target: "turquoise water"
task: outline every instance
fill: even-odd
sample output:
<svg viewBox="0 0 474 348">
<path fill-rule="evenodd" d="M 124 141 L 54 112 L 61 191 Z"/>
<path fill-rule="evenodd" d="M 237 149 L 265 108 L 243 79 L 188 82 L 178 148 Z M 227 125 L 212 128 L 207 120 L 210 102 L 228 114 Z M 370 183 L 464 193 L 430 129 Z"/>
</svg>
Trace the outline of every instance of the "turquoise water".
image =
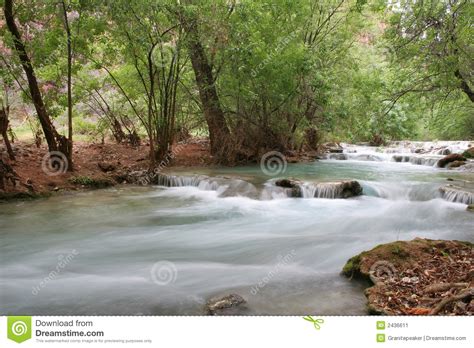
<svg viewBox="0 0 474 348">
<path fill-rule="evenodd" d="M 289 164 L 282 176 L 292 176 L 307 181 L 327 181 L 343 179 L 358 179 L 364 187 L 365 196 L 344 200 L 259 197 L 258 192 L 272 178 L 265 175 L 258 166 L 185 170 L 173 170 L 177 174 L 202 174 L 227 177 L 223 181 L 244 180 L 249 184 L 238 185 L 231 195 L 222 196 L 219 191 L 193 187 L 125 187 L 56 196 L 45 200 L 0 205 L 0 311 L 9 314 L 203 314 L 203 303 L 211 296 L 236 292 L 247 300 L 246 314 L 365 314 L 364 285 L 349 281 L 339 274 L 346 260 L 355 254 L 381 243 L 418 237 L 467 240 L 474 242 L 474 214 L 467 212 L 464 204 L 446 202 L 439 197 L 438 188 L 446 183 L 447 177 L 472 181 L 472 175 L 405 163 L 350 161 L 323 161 L 305 164 Z"/>
</svg>

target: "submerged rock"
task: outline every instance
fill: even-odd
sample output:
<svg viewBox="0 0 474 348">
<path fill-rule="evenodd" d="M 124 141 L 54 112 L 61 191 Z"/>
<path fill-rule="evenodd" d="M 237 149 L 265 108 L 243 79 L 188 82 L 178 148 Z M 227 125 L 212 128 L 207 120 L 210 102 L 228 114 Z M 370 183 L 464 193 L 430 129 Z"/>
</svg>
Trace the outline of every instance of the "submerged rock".
<svg viewBox="0 0 474 348">
<path fill-rule="evenodd" d="M 221 297 L 215 297 L 208 300 L 205 306 L 206 312 L 210 315 L 231 315 L 240 314 L 242 307 L 246 302 L 240 295 L 236 294 L 231 294 Z"/>
<path fill-rule="evenodd" d="M 439 160 L 437 164 L 438 167 L 443 168 L 448 164 L 455 161 L 466 161 L 466 159 L 463 155 L 459 154 L 450 154 Z"/>
<path fill-rule="evenodd" d="M 374 284 L 365 291 L 368 302 L 368 312 L 372 314 L 393 315 L 432 314 L 451 315 L 455 314 L 464 315 L 474 314 L 474 306 L 469 305 L 474 293 L 472 283 L 474 276 L 472 269 L 474 262 L 473 244 L 469 242 L 455 241 L 433 240 L 417 238 L 411 241 L 400 241 L 380 245 L 369 251 L 364 252 L 349 259 L 341 272 L 347 277 L 364 279 Z"/>
</svg>

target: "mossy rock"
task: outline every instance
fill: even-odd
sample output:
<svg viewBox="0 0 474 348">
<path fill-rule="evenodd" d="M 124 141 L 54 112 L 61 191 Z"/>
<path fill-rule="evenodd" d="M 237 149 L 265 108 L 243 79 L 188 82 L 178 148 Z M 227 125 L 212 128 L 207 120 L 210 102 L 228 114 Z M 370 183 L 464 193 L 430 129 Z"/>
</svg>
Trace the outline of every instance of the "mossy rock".
<svg viewBox="0 0 474 348">
<path fill-rule="evenodd" d="M 469 148 L 462 153 L 462 157 L 463 156 L 468 159 L 474 159 L 474 147 L 471 147 Z"/>
</svg>

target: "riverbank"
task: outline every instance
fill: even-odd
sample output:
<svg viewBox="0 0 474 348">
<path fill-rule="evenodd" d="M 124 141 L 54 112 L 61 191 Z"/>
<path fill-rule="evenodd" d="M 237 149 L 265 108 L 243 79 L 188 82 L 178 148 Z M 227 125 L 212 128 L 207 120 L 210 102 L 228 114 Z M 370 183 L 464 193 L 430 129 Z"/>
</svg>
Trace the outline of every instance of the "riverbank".
<svg viewBox="0 0 474 348">
<path fill-rule="evenodd" d="M 65 171 L 65 164 L 58 158 L 59 163 L 49 164 L 47 156 L 48 152 L 45 146 L 38 148 L 29 142 L 16 142 L 13 147 L 16 159 L 15 161 L 8 160 L 6 155 L 2 157 L 4 162 L 11 166 L 15 174 L 15 186 L 10 181 L 5 183 L 5 189 L 0 191 L 0 199 L 6 200 L 15 199 L 29 199 L 49 196 L 57 192 L 74 191 L 86 189 L 101 188 L 123 183 L 122 177 L 128 172 L 147 169 L 149 167 L 148 146 L 142 145 L 133 147 L 127 145 L 111 143 L 101 144 L 75 143 L 74 160 L 74 171 Z M 189 167 L 210 165 L 211 161 L 208 151 L 208 141 L 198 139 L 181 146 L 179 152 L 174 160 L 173 165 Z M 3 149 L 0 145 L 0 154 Z"/>
<path fill-rule="evenodd" d="M 46 197 L 56 192 L 100 188 L 126 183 L 126 176 L 132 172 L 143 171 L 149 168 L 148 148 L 147 144 L 134 147 L 117 143 L 94 144 L 79 142 L 75 144 L 74 159 L 74 171 L 67 171 L 61 158 L 49 160 L 47 156 L 47 148 L 43 146 L 39 148 L 27 141 L 14 143 L 13 149 L 16 157 L 16 161 L 9 161 L 1 144 L 2 160 L 13 169 L 12 180 L 5 180 L 4 189 L 0 188 L 0 199 L 7 200 Z M 466 152 L 466 147 L 474 145 L 467 142 L 394 142 L 384 147 L 355 147 L 349 144 L 328 143 L 321 145 L 319 151 L 291 152 L 281 155 L 281 160 L 284 164 L 313 162 L 319 159 L 342 160 L 410 162 L 415 165 L 434 165 L 443 160 L 443 165 L 455 172 L 472 170 L 474 166 L 473 146 Z M 213 160 L 209 153 L 209 141 L 204 138 L 195 138 L 186 142 L 175 145 L 172 151 L 172 158 L 160 166 L 160 171 L 169 172 L 186 168 L 200 168 L 213 166 Z M 465 180 L 459 180 L 441 189 L 444 195 L 457 198 L 465 195 L 463 189 L 474 193 L 474 184 Z M 456 152 L 463 153 L 468 158 L 458 158 Z M 358 153 L 360 148 L 365 149 L 368 153 Z M 468 204 L 472 204 L 469 198 L 463 200 Z"/>
<path fill-rule="evenodd" d="M 343 269 L 343 274 L 351 279 L 362 279 L 373 284 L 364 291 L 368 302 L 367 306 L 369 314 L 390 315 L 474 315 L 474 254 L 473 243 L 467 242 L 423 239 L 417 238 L 411 241 L 399 241 L 380 245 L 369 251 L 364 252 L 349 259 Z"/>
</svg>

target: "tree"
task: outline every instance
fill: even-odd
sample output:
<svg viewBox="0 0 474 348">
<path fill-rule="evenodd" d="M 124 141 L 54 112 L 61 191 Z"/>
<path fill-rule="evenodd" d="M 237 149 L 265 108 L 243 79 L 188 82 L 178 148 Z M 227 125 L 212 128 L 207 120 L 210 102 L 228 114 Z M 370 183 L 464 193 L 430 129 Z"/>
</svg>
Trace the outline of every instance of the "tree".
<svg viewBox="0 0 474 348">
<path fill-rule="evenodd" d="M 68 157 L 72 150 L 69 146 L 66 138 L 57 132 L 49 116 L 40 91 L 34 69 L 26 49 L 25 45 L 22 40 L 21 35 L 15 21 L 13 9 L 13 0 L 5 0 L 4 5 L 4 14 L 8 29 L 11 34 L 13 40 L 13 44 L 19 58 L 24 71 L 27 78 L 30 95 L 35 108 L 45 136 L 48 146 L 50 152 L 56 151 L 60 151 Z"/>
<path fill-rule="evenodd" d="M 209 134 L 211 154 L 217 157 L 218 161 L 223 162 L 225 158 L 227 161 L 231 156 L 230 132 L 225 119 L 215 84 L 216 79 L 213 73 L 213 67 L 209 61 L 200 38 L 198 19 L 197 15 L 193 13 L 194 9 L 188 6 L 180 9 L 178 14 L 182 24 L 188 36 L 188 46 L 189 54 L 194 72 L 197 86 L 199 90 L 199 94 L 208 128 Z"/>
<path fill-rule="evenodd" d="M 9 88 L 6 81 L 3 81 L 3 95 L 0 96 L 0 132 L 3 138 L 10 160 L 15 160 L 15 156 L 12 148 L 10 142 L 8 135 L 9 123 L 9 112 L 10 108 L 8 96 L 8 90 Z"/>
<path fill-rule="evenodd" d="M 68 18 L 68 12 L 65 0 L 62 0 L 61 3 L 63 12 L 64 20 L 64 25 L 66 33 L 67 43 L 67 102 L 68 124 L 68 147 L 70 150 L 67 155 L 68 163 L 68 170 L 71 171 L 73 170 L 72 150 L 73 146 L 73 132 L 72 115 L 73 111 L 72 90 L 72 52 L 71 31 Z"/>
</svg>

